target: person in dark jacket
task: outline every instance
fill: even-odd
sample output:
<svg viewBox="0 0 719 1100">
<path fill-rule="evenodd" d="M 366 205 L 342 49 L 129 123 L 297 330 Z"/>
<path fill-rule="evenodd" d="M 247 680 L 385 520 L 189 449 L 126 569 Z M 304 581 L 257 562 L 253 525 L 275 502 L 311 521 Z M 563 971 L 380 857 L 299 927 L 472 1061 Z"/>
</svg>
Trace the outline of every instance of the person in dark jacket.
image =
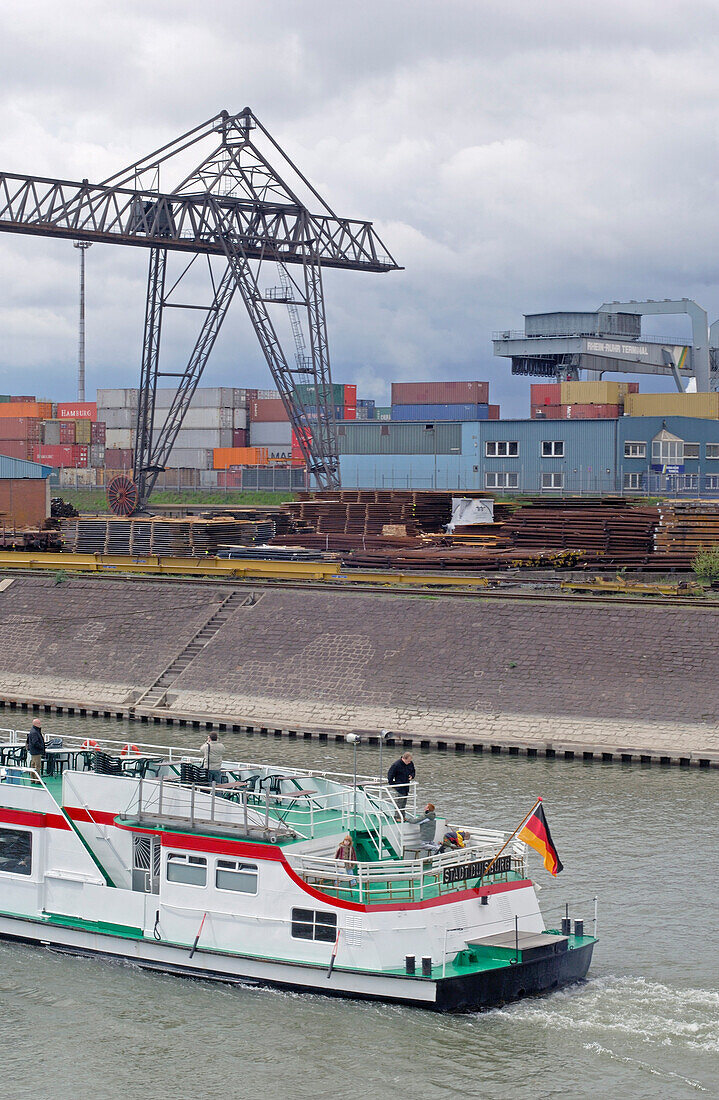
<svg viewBox="0 0 719 1100">
<path fill-rule="evenodd" d="M 35 770 L 40 776 L 42 769 L 42 759 L 45 754 L 46 748 L 45 741 L 41 729 L 41 720 L 37 717 L 33 722 L 27 740 L 27 747 L 30 758 L 29 767 Z"/>
<path fill-rule="evenodd" d="M 415 767 L 412 761 L 412 753 L 406 752 L 391 765 L 388 771 L 388 783 L 393 789 L 393 794 L 402 819 L 405 819 L 405 811 L 410 782 L 415 779 Z"/>
</svg>

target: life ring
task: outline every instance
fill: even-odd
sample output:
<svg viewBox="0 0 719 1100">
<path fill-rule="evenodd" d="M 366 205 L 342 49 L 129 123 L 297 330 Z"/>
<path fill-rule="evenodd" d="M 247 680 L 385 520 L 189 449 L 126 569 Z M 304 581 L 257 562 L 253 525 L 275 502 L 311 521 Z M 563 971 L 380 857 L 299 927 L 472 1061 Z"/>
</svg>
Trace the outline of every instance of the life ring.
<svg viewBox="0 0 719 1100">
<path fill-rule="evenodd" d="M 128 756 L 134 754 L 136 755 L 140 753 L 139 747 L 135 744 L 125 743 L 121 750 L 121 756 Z"/>
<path fill-rule="evenodd" d="M 96 749 L 98 746 L 98 741 L 94 739 L 88 739 L 83 740 L 81 747 L 83 749 Z"/>
</svg>

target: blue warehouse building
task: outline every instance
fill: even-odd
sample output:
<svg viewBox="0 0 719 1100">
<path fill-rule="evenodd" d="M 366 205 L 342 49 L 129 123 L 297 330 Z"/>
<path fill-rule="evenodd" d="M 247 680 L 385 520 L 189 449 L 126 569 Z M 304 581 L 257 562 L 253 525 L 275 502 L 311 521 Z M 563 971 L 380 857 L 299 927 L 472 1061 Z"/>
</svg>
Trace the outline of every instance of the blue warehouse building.
<svg viewBox="0 0 719 1100">
<path fill-rule="evenodd" d="M 689 497 L 719 497 L 719 420 L 669 417 L 625 417 L 602 420 L 518 420 L 416 423 L 349 422 L 338 426 L 341 476 L 343 488 L 386 488 L 441 489 L 460 492 L 487 491 L 502 493 L 668 494 Z"/>
</svg>

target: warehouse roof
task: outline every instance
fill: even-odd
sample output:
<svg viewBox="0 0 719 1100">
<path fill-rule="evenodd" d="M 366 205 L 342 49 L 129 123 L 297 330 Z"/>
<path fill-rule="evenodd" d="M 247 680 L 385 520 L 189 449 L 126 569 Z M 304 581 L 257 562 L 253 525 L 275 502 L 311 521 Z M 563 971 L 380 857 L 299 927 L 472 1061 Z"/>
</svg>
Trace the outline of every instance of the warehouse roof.
<svg viewBox="0 0 719 1100">
<path fill-rule="evenodd" d="M 17 479 L 46 479 L 53 473 L 53 467 L 26 460 L 18 459 L 0 454 L 0 480 Z"/>
</svg>

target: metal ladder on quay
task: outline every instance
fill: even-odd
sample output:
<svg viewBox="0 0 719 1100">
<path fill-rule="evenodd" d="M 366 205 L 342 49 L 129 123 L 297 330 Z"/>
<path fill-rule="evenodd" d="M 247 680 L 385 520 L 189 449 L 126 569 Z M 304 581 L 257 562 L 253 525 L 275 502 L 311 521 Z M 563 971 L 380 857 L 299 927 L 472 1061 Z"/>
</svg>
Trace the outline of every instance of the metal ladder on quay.
<svg viewBox="0 0 719 1100">
<path fill-rule="evenodd" d="M 136 700 L 132 707 L 140 706 L 154 709 L 166 705 L 167 691 L 240 606 L 254 606 L 258 598 L 253 594 L 235 591 L 224 599 L 213 614 L 196 633 L 182 650 L 147 689 Z"/>
</svg>

